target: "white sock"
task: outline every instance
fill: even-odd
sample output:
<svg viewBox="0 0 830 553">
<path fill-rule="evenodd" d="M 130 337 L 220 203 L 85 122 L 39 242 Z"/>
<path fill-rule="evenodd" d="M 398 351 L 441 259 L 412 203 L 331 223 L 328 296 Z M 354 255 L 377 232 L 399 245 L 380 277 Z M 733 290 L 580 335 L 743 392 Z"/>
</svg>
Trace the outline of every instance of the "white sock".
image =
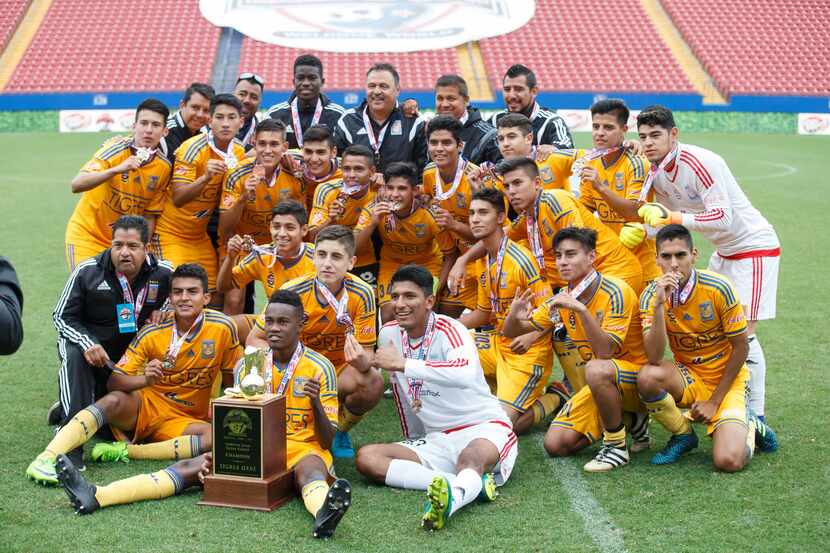
<svg viewBox="0 0 830 553">
<path fill-rule="evenodd" d="M 449 481 L 452 488 L 453 502 L 450 514 L 451 515 L 477 498 L 482 489 L 482 483 L 481 476 L 471 468 L 461 470 L 454 478 Z"/>
<path fill-rule="evenodd" d="M 390 462 L 385 479 L 386 486 L 415 490 L 427 490 L 429 485 L 436 476 L 443 476 L 448 479 L 454 478 L 453 474 L 443 472 L 430 469 L 414 461 L 395 459 Z"/>
<path fill-rule="evenodd" d="M 766 365 L 764 353 L 756 334 L 748 337 L 748 352 L 746 364 L 750 372 L 750 376 L 748 405 L 756 415 L 764 417 L 765 411 L 765 381 Z"/>
</svg>

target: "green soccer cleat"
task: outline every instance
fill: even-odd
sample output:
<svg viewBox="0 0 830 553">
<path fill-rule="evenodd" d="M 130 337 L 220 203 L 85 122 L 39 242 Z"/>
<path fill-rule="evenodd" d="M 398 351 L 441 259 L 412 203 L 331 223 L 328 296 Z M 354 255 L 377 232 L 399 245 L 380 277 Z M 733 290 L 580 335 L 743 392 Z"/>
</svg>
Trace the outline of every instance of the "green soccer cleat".
<svg viewBox="0 0 830 553">
<path fill-rule="evenodd" d="M 45 454 L 41 454 L 34 460 L 28 466 L 25 473 L 28 478 L 43 485 L 57 485 L 58 481 L 56 471 L 55 460 L 50 458 Z"/>
<path fill-rule="evenodd" d="M 451 487 L 448 480 L 444 477 L 440 476 L 436 476 L 429 485 L 427 492 L 427 496 L 428 500 L 426 504 L 421 524 L 424 529 L 432 531 L 442 529 L 446 524 L 449 518 L 453 501 Z"/>
<path fill-rule="evenodd" d="M 483 473 L 482 478 L 482 489 L 478 496 L 477 500 L 484 502 L 491 502 L 495 501 L 499 494 L 496 485 L 493 473 Z"/>
<path fill-rule="evenodd" d="M 129 463 L 129 459 L 126 442 L 102 442 L 96 444 L 93 448 L 91 455 L 92 460 L 96 462 L 120 462 Z"/>
<path fill-rule="evenodd" d="M 88 483 L 84 478 L 81 473 L 67 455 L 59 455 L 56 462 L 57 474 L 58 479 L 73 506 L 77 515 L 85 515 L 90 514 L 99 509 L 100 505 L 95 497 L 96 487 Z"/>
</svg>

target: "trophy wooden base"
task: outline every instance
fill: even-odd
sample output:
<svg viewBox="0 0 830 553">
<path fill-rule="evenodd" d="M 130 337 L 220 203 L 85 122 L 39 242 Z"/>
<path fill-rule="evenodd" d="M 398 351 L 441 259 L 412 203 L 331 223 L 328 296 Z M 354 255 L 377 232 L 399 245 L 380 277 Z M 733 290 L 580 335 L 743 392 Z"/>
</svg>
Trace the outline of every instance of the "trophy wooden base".
<svg viewBox="0 0 830 553">
<path fill-rule="evenodd" d="M 287 471 L 264 479 L 256 479 L 217 475 L 209 475 L 205 477 L 203 499 L 197 504 L 207 506 L 228 507 L 261 511 L 271 511 L 293 498 L 295 493 L 294 486 L 294 471 Z"/>
</svg>

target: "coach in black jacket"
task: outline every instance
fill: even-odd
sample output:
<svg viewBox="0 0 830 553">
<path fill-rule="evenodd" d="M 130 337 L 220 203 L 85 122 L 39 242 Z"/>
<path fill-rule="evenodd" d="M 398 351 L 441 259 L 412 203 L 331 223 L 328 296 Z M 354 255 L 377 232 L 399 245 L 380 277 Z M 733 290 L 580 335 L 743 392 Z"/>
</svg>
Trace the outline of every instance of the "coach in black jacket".
<svg viewBox="0 0 830 553">
<path fill-rule="evenodd" d="M 169 296 L 172 267 L 167 261 L 159 261 L 146 251 L 149 239 L 147 222 L 141 216 L 122 216 L 113 225 L 113 246 L 94 257 L 79 264 L 68 279 L 53 314 L 54 323 L 58 333 L 58 351 L 61 364 L 59 375 L 61 409 L 50 411 L 50 422 L 64 425 L 79 411 L 106 394 L 106 385 L 112 363 L 117 363 L 138 330 L 152 317 L 156 317 Z"/>
</svg>

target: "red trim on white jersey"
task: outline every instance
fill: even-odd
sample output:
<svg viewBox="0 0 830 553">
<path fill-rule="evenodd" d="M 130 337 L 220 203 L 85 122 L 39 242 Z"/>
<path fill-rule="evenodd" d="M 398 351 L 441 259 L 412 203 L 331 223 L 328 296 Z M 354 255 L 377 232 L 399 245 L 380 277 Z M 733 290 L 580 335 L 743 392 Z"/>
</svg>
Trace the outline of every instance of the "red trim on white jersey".
<svg viewBox="0 0 830 553">
<path fill-rule="evenodd" d="M 704 165 L 699 159 L 689 152 L 683 149 L 679 155 L 679 159 L 691 168 L 695 173 L 701 182 L 707 189 L 711 187 L 714 182 Z"/>
<path fill-rule="evenodd" d="M 443 433 L 448 434 L 455 432 L 481 424 L 485 424 L 490 423 L 495 424 L 499 424 L 504 426 L 512 431 L 512 427 L 503 421 L 497 420 L 493 420 L 485 421 L 463 425 L 445 430 L 444 429 Z"/>
<path fill-rule="evenodd" d="M 391 382 L 391 387 L 393 394 L 394 400 L 398 414 L 401 427 L 403 434 L 406 438 L 410 438 L 410 435 L 407 423 L 406 422 L 406 417 L 401 404 L 400 394 L 399 393 L 397 384 L 395 382 Z"/>
<path fill-rule="evenodd" d="M 752 250 L 731 255 L 724 255 L 718 252 L 718 256 L 724 259 L 735 260 L 752 258 L 775 257 L 780 257 L 780 247 L 769 249 Z"/>
<path fill-rule="evenodd" d="M 509 453 L 512 448 L 516 445 L 518 440 L 516 435 L 512 431 L 508 440 L 500 452 L 499 455 L 500 460 L 504 460 Z"/>
<path fill-rule="evenodd" d="M 466 367 L 469 363 L 469 359 L 457 359 L 450 361 L 425 361 L 426 366 L 438 369 L 447 368 Z"/>
<path fill-rule="evenodd" d="M 761 294 L 763 283 L 763 257 L 757 257 L 752 259 L 752 296 L 750 308 L 750 320 L 757 320 L 760 304 Z"/>
<path fill-rule="evenodd" d="M 441 330 L 447 337 L 452 347 L 455 348 L 462 347 L 463 342 L 458 332 L 449 321 L 445 320 L 440 317 L 436 321 L 435 329 Z"/>
<path fill-rule="evenodd" d="M 698 214 L 694 216 L 694 220 L 698 222 L 708 222 L 718 220 L 724 218 L 725 214 L 723 209 L 715 209 Z"/>
</svg>

